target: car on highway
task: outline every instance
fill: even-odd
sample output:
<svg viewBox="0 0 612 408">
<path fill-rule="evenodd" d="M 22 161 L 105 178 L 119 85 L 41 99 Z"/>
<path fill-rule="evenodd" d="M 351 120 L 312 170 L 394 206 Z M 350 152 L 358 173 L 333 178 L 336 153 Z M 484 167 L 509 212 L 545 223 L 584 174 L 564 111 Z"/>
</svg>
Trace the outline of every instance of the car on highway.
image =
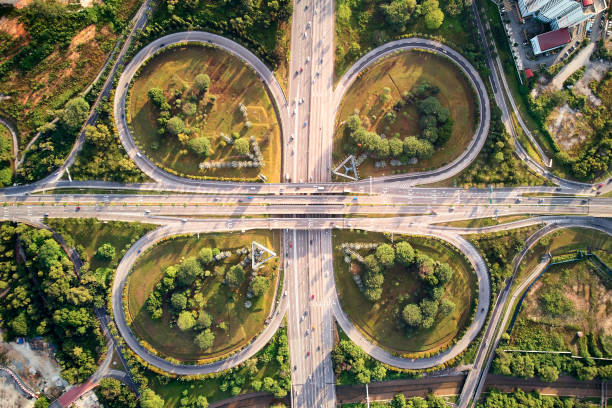
<svg viewBox="0 0 612 408">
<path fill-rule="evenodd" d="M 76 208 L 76 211 L 80 211 L 81 209 L 80 205 L 79 207 L 78 205 Z"/>
<path fill-rule="evenodd" d="M 311 299 L 314 300 L 315 299 L 315 295 L 313 294 L 312 293 Z"/>
<path fill-rule="evenodd" d="M 293 248 L 293 246 L 291 242 L 289 244 L 289 248 Z"/>
</svg>

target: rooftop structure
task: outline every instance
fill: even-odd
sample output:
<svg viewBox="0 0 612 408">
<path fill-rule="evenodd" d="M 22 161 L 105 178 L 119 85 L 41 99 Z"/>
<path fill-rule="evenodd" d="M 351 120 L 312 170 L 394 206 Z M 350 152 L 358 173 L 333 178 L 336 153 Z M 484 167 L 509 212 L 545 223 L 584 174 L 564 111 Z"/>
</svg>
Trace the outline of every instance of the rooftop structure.
<svg viewBox="0 0 612 408">
<path fill-rule="evenodd" d="M 520 12 L 522 18 L 527 17 L 534 17 L 542 22 L 550 24 L 553 30 L 572 26 L 578 24 L 599 12 L 607 7 L 605 0 L 584 0 L 580 1 L 570 0 L 519 0 L 518 4 Z"/>
<path fill-rule="evenodd" d="M 535 55 L 537 55 L 563 46 L 564 45 L 569 43 L 571 39 L 568 28 L 564 28 L 548 32 L 537 36 L 531 39 L 531 44 Z"/>
</svg>

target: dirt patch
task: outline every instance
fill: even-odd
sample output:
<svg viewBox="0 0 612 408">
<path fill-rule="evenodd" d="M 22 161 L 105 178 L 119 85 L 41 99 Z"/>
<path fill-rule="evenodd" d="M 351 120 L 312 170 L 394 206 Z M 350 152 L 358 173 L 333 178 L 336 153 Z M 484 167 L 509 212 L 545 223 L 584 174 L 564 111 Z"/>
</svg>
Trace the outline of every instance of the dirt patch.
<svg viewBox="0 0 612 408">
<path fill-rule="evenodd" d="M 94 390 L 91 390 L 86 393 L 80 397 L 77 401 L 75 401 L 71 407 L 76 408 L 105 408 L 98 400 Z"/>
<path fill-rule="evenodd" d="M 579 147 L 592 136 L 592 130 L 586 121 L 582 112 L 572 110 L 567 103 L 554 109 L 549 116 L 547 120 L 547 127 L 557 144 L 567 152 L 571 152 Z"/>
<path fill-rule="evenodd" d="M 35 341 L 31 343 L 24 342 L 23 344 L 0 342 L 0 354 L 6 353 L 5 355 L 8 362 L 7 366 L 20 376 L 23 381 L 34 391 L 43 391 L 46 395 L 53 396 L 59 396 L 68 384 L 60 375 L 60 368 L 53 356 L 53 352 L 45 342 L 41 341 Z"/>
<path fill-rule="evenodd" d="M 13 380 L 8 378 L 9 377 L 0 376 L 0 406 L 4 407 L 23 408 L 30 408 L 34 406 L 35 401 L 28 399 L 19 392 L 15 383 Z"/>
<path fill-rule="evenodd" d="M 598 97 L 594 95 L 592 91 L 589 87 L 589 83 L 593 81 L 601 81 L 612 66 L 612 63 L 603 61 L 601 62 L 593 62 L 588 65 L 581 79 L 574 85 L 574 92 L 585 95 L 590 103 L 596 106 L 600 106 L 602 102 Z"/>
<path fill-rule="evenodd" d="M 6 17 L 0 17 L 0 31 L 5 32 L 15 38 L 24 38 L 27 36 L 27 32 L 25 28 L 24 24 L 19 22 L 18 19 L 10 19 Z"/>
<path fill-rule="evenodd" d="M 69 49 L 72 50 L 78 46 L 78 45 L 83 44 L 95 38 L 96 30 L 96 26 L 92 24 L 84 29 L 74 36 L 70 43 Z"/>
</svg>

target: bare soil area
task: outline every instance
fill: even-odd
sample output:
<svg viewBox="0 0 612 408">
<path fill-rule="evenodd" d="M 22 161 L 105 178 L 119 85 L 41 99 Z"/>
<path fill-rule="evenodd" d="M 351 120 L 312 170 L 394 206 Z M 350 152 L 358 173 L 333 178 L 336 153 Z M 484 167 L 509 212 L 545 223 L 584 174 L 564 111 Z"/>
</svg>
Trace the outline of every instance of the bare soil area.
<svg viewBox="0 0 612 408">
<path fill-rule="evenodd" d="M 0 406 L 4 407 L 25 408 L 30 408 L 34 406 L 35 401 L 28 399 L 19 392 L 16 385 L 13 380 L 8 378 L 9 377 L 0 376 Z"/>
<path fill-rule="evenodd" d="M 35 342 L 33 346 L 41 349 L 33 350 L 30 343 L 18 344 L 14 342 L 0 342 L 0 355 L 4 355 L 8 362 L 7 366 L 20 376 L 24 383 L 30 387 L 33 391 L 42 391 L 46 394 L 52 396 L 59 396 L 68 384 L 60 375 L 60 368 L 47 345 L 43 342 Z"/>
<path fill-rule="evenodd" d="M 23 23 L 21 23 L 16 19 L 4 17 L 0 17 L 0 30 L 8 34 L 14 38 L 23 38 L 27 36 L 27 32 Z"/>
<path fill-rule="evenodd" d="M 552 111 L 547 120 L 547 128 L 559 146 L 571 154 L 572 152 L 576 150 L 592 136 L 592 129 L 586 121 L 582 112 L 572 110 L 566 102 L 564 105 L 557 107 Z"/>
<path fill-rule="evenodd" d="M 603 61 L 601 62 L 593 62 L 588 65 L 581 79 L 575 84 L 574 89 L 575 92 L 586 96 L 591 104 L 596 106 L 600 106 L 602 102 L 597 96 L 595 96 L 589 86 L 592 81 L 601 81 L 612 67 L 612 63 Z"/>
</svg>

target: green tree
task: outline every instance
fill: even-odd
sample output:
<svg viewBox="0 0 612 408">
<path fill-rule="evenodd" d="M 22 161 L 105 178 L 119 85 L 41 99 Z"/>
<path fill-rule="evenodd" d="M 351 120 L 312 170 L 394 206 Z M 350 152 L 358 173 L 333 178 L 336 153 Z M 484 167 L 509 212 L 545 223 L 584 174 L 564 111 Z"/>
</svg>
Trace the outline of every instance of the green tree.
<svg viewBox="0 0 612 408">
<path fill-rule="evenodd" d="M 362 127 L 362 123 L 361 120 L 357 114 L 350 115 L 346 122 L 346 128 L 351 134 L 353 133 Z"/>
<path fill-rule="evenodd" d="M 435 268 L 434 272 L 440 284 L 444 284 L 450 281 L 452 278 L 454 272 L 452 268 L 449 264 L 445 263 L 438 263 L 435 267 Z"/>
<path fill-rule="evenodd" d="M 161 110 L 169 110 L 170 107 L 165 96 L 163 92 L 160 88 L 155 87 L 148 89 L 148 96 L 151 101 L 155 106 Z"/>
<path fill-rule="evenodd" d="M 403 144 L 402 140 L 398 137 L 394 137 L 390 139 L 389 140 L 390 155 L 394 158 L 398 157 L 402 154 L 403 150 Z"/>
<path fill-rule="evenodd" d="M 411 14 L 414 10 L 416 5 L 416 0 L 393 0 L 388 4 L 384 4 L 380 6 L 386 21 L 389 24 L 395 29 L 399 31 L 404 29 L 411 16 Z"/>
<path fill-rule="evenodd" d="M 109 261 L 113 259 L 114 259 L 116 252 L 115 248 L 109 243 L 106 243 L 101 246 L 97 249 L 96 256 L 102 259 Z"/>
<path fill-rule="evenodd" d="M 0 170 L 0 185 L 5 187 L 11 185 L 13 181 L 13 173 L 10 167 L 6 167 Z"/>
<path fill-rule="evenodd" d="M 203 247 L 199 252 L 197 257 L 198 261 L 204 265 L 206 265 L 212 262 L 213 261 L 213 257 L 212 250 L 210 247 Z"/>
<path fill-rule="evenodd" d="M 210 77 L 206 74 L 198 74 L 194 79 L 194 84 L 196 88 L 199 92 L 204 93 L 208 91 L 210 84 Z"/>
<path fill-rule="evenodd" d="M 205 350 L 211 347 L 214 341 L 215 337 L 211 330 L 210 329 L 206 329 L 196 336 L 195 340 L 195 344 L 202 350 Z"/>
<path fill-rule="evenodd" d="M 68 101 L 61 116 L 61 120 L 63 124 L 68 130 L 73 131 L 79 130 L 87 118 L 89 114 L 89 105 L 85 99 L 81 97 L 77 97 Z"/>
<path fill-rule="evenodd" d="M 243 137 L 238 139 L 234 142 L 233 150 L 236 154 L 241 155 L 246 155 L 248 154 L 250 149 L 250 145 L 248 139 Z"/>
<path fill-rule="evenodd" d="M 389 244 L 380 244 L 376 250 L 376 257 L 385 268 L 391 267 L 395 261 L 395 251 L 393 247 Z"/>
<path fill-rule="evenodd" d="M 544 381 L 549 382 L 553 382 L 557 381 L 559 375 L 559 371 L 557 367 L 545 365 L 546 366 L 540 366 L 538 370 L 539 377 Z"/>
<path fill-rule="evenodd" d="M 196 112 L 197 108 L 195 104 L 190 102 L 186 102 L 182 107 L 182 110 L 185 115 L 188 116 L 193 116 Z"/>
<path fill-rule="evenodd" d="M 210 155 L 211 147 L 210 140 L 206 137 L 200 137 L 196 138 L 188 140 L 188 146 L 193 152 L 206 158 Z"/>
<path fill-rule="evenodd" d="M 48 408 L 50 404 L 49 400 L 44 396 L 41 396 L 35 401 L 34 408 Z"/>
<path fill-rule="evenodd" d="M 194 327 L 196 323 L 196 321 L 194 317 L 192 312 L 188 311 L 184 311 L 179 314 L 179 316 L 177 320 L 177 325 L 181 331 L 185 331 Z"/>
<path fill-rule="evenodd" d="M 463 4 L 461 0 L 448 0 L 445 9 L 448 14 L 452 16 L 456 16 L 456 15 L 460 14 L 463 7 Z"/>
<path fill-rule="evenodd" d="M 141 398 L 140 402 L 141 408 L 163 408 L 165 401 L 151 389 L 148 388 L 141 392 Z"/>
<path fill-rule="evenodd" d="M 444 20 L 444 13 L 438 8 L 437 8 L 426 14 L 424 19 L 425 21 L 426 27 L 429 29 L 438 29 L 442 24 Z"/>
<path fill-rule="evenodd" d="M 226 282 L 230 287 L 237 288 L 241 286 L 245 279 L 245 272 L 241 265 L 233 265 L 226 274 Z"/>
<path fill-rule="evenodd" d="M 410 326 L 417 327 L 421 325 L 423 318 L 420 307 L 416 304 L 409 304 L 404 307 L 402 312 L 402 316 L 405 322 Z"/>
<path fill-rule="evenodd" d="M 177 278 L 177 282 L 181 285 L 186 286 L 190 286 L 195 280 L 199 276 L 203 276 L 203 270 L 200 264 L 195 257 L 189 257 L 182 262 L 178 267 Z"/>
<path fill-rule="evenodd" d="M 256 276 L 251 282 L 251 290 L 255 296 L 259 297 L 260 296 L 267 292 L 269 286 L 269 282 L 267 278 L 263 276 Z"/>
<path fill-rule="evenodd" d="M 171 299 L 171 304 L 173 308 L 177 311 L 181 311 L 185 309 L 187 304 L 187 300 L 186 295 L 180 292 L 177 292 L 172 294 Z"/>
<path fill-rule="evenodd" d="M 180 117 L 176 116 L 171 117 L 166 124 L 166 129 L 171 136 L 176 136 L 181 133 L 185 133 L 186 129 L 186 127 L 183 121 Z"/>
<path fill-rule="evenodd" d="M 209 328 L 212 324 L 212 317 L 209 313 L 205 312 L 207 311 L 201 310 L 198 315 L 197 322 L 198 327 L 203 328 Z"/>
<path fill-rule="evenodd" d="M 409 266 L 414 262 L 415 252 L 412 246 L 408 242 L 404 241 L 400 241 L 395 244 L 396 257 L 399 262 L 405 266 Z"/>
<path fill-rule="evenodd" d="M 455 309 L 456 307 L 455 303 L 448 299 L 443 299 L 440 303 L 439 308 L 439 312 L 441 316 L 447 316 L 451 314 Z"/>
<path fill-rule="evenodd" d="M 406 408 L 408 407 L 407 403 L 406 398 L 403 393 L 398 393 L 400 394 L 396 394 L 390 402 L 391 407 L 394 408 Z"/>
</svg>

